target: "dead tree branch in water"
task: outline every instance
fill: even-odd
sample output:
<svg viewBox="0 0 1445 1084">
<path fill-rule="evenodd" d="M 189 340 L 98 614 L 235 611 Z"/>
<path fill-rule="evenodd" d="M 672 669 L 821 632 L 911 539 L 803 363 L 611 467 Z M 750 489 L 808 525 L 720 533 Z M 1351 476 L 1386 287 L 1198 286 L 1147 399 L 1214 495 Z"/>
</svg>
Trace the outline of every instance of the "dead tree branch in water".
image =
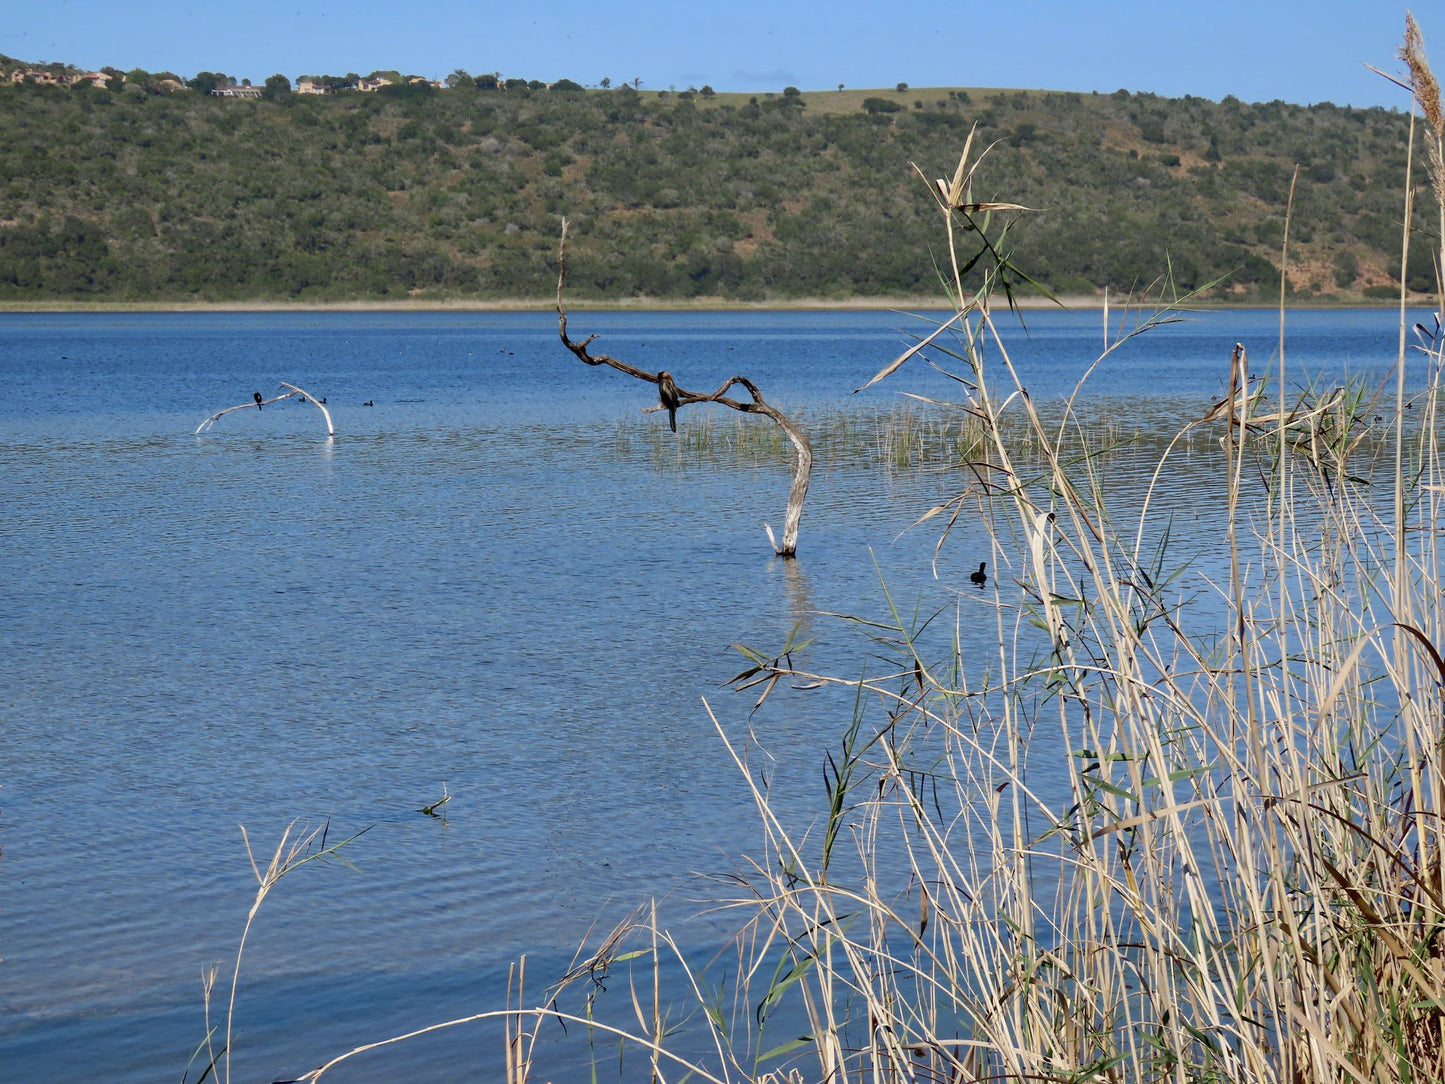
<svg viewBox="0 0 1445 1084">
<path fill-rule="evenodd" d="M 795 462 L 781 546 L 768 523 L 763 524 L 776 555 L 787 558 L 795 557 L 799 524 L 811 474 L 812 452 L 808 437 L 792 420 L 767 402 L 754 384 L 743 376 L 732 376 L 716 391 L 710 394 L 694 392 L 675 386 L 667 372 L 652 373 L 635 367 L 608 355 L 591 353 L 588 348 L 599 336 L 594 334 L 577 343 L 568 336 L 568 318 L 562 302 L 566 273 L 568 223 L 564 217 L 562 223 L 556 307 L 560 340 L 580 361 L 591 366 L 605 365 L 638 379 L 658 385 L 661 399 L 664 388 L 668 399 L 647 410 L 669 409 L 670 417 L 679 408 L 695 403 L 715 403 L 744 413 L 764 415 L 781 427 L 795 449 Z M 726 393 L 735 386 L 743 388 L 751 398 L 751 402 L 729 397 Z"/>
<path fill-rule="evenodd" d="M 255 408 L 259 410 L 273 403 L 299 396 L 302 403 L 309 402 L 320 410 L 325 420 L 329 436 L 335 436 L 335 429 L 324 399 L 318 399 L 299 387 L 286 382 L 281 382 L 280 386 L 289 390 L 270 399 L 262 399 L 259 392 L 255 393 L 254 401 L 223 409 L 211 415 L 201 422 L 195 431 L 195 436 L 210 429 L 219 418 L 233 412 Z"/>
</svg>

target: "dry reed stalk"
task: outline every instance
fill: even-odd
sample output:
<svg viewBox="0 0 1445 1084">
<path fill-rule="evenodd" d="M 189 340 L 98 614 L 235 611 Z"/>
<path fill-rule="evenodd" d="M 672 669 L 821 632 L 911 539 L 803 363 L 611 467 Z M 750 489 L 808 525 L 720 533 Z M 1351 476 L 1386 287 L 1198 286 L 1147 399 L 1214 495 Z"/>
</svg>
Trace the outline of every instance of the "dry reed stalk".
<svg viewBox="0 0 1445 1084">
<path fill-rule="evenodd" d="M 284 877 L 304 865 L 330 857 L 352 842 L 368 829 L 328 846 L 329 821 L 319 827 L 293 836 L 297 822 L 292 821 L 284 830 L 265 868 L 259 866 L 245 827 L 241 827 L 243 841 L 257 886 L 242 932 L 233 963 L 225 1024 L 225 1044 L 219 1056 L 212 1047 L 211 1002 L 218 971 L 214 966 L 202 976 L 206 1029 L 205 1046 L 209 1055 L 208 1072 L 215 1071 L 224 1084 L 231 1081 L 231 1054 L 233 1048 L 237 993 L 247 942 L 254 922 L 265 900 Z"/>
</svg>

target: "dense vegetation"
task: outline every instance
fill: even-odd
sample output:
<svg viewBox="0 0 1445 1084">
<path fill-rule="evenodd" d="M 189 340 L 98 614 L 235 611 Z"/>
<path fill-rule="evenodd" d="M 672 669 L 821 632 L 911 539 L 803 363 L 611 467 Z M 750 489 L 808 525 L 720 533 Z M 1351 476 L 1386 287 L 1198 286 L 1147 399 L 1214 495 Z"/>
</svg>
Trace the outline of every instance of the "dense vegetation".
<svg viewBox="0 0 1445 1084">
<path fill-rule="evenodd" d="M 1301 166 L 1294 213 L 1291 286 L 1301 296 L 1384 294 L 1397 278 L 1407 116 L 1397 111 L 1114 94 L 898 89 L 756 96 L 581 89 L 575 83 L 396 87 L 305 98 L 277 85 L 264 100 L 227 100 L 134 78 L 107 89 L 4 84 L 0 98 L 0 300 L 362 300 L 408 298 L 545 298 L 552 291 L 559 215 L 575 221 L 571 288 L 578 297 L 777 299 L 930 294 L 938 281 L 917 255 L 934 247 L 939 219 L 913 161 L 931 178 L 947 171 L 973 124 L 992 142 L 987 183 L 1034 208 L 1012 234 L 1028 257 L 1024 269 L 1059 293 L 1122 289 L 1168 269 L 1182 289 L 1226 275 L 1234 295 L 1276 292 L 1284 212 L 1293 168 Z M 1422 245 L 1409 278 L 1429 282 L 1428 245 Z"/>
</svg>

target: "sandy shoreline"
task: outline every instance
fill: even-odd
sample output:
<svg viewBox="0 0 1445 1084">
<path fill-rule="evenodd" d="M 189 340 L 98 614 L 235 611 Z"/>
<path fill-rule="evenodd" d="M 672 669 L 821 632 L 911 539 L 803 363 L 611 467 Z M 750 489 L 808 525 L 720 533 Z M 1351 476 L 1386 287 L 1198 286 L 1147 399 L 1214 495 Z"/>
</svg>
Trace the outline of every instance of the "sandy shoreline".
<svg viewBox="0 0 1445 1084">
<path fill-rule="evenodd" d="M 114 302 L 50 301 L 0 302 L 0 313 L 91 312 L 439 312 L 554 312 L 553 300 L 493 299 L 489 300 L 423 300 L 314 302 L 258 301 L 208 302 Z M 760 302 L 743 302 L 720 299 L 672 299 L 634 298 L 617 300 L 573 299 L 567 302 L 568 311 L 664 311 L 697 312 L 933 310 L 945 307 L 939 298 L 875 298 L 839 299 L 802 299 Z M 1062 299 L 1068 309 L 1101 309 L 1102 300 L 1087 298 Z M 1057 307 L 1043 298 L 1020 299 L 1020 307 L 1035 309 Z"/>
<path fill-rule="evenodd" d="M 386 301 L 292 302 L 274 300 L 217 302 L 137 302 L 29 301 L 0 302 L 0 313 L 245 313 L 249 312 L 300 313 L 472 312 L 489 313 L 554 311 L 554 303 L 550 300 L 507 299 L 493 300 L 417 300 Z M 651 312 L 758 312 L 937 311 L 947 307 L 939 296 L 906 298 L 868 297 L 849 299 L 802 299 L 743 302 L 721 299 L 674 299 L 568 300 L 568 312 L 628 311 Z M 1066 296 L 1055 302 L 1035 295 L 1015 298 L 1019 308 L 1028 310 L 1101 311 L 1105 306 L 1102 296 Z M 1292 298 L 1288 309 L 1338 309 L 1393 308 L 1398 302 L 1340 300 L 1308 303 Z M 1277 304 L 1222 301 L 1190 302 L 1188 309 L 1276 308 Z M 1110 309 L 1156 309 L 1158 302 L 1110 298 Z M 1427 298 L 1411 305 L 1430 303 Z"/>
</svg>

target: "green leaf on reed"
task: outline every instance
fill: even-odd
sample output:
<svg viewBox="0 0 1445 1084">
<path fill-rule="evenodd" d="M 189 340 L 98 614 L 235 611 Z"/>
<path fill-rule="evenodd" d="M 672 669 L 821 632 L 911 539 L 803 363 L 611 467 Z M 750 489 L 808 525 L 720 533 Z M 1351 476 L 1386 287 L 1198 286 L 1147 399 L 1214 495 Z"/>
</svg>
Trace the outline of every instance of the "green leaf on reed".
<svg viewBox="0 0 1445 1084">
<path fill-rule="evenodd" d="M 810 1035 L 805 1035 L 787 1041 L 759 1055 L 759 1062 L 765 1062 L 769 1060 L 795 1051 L 811 1044 L 814 1038 Z"/>
</svg>

